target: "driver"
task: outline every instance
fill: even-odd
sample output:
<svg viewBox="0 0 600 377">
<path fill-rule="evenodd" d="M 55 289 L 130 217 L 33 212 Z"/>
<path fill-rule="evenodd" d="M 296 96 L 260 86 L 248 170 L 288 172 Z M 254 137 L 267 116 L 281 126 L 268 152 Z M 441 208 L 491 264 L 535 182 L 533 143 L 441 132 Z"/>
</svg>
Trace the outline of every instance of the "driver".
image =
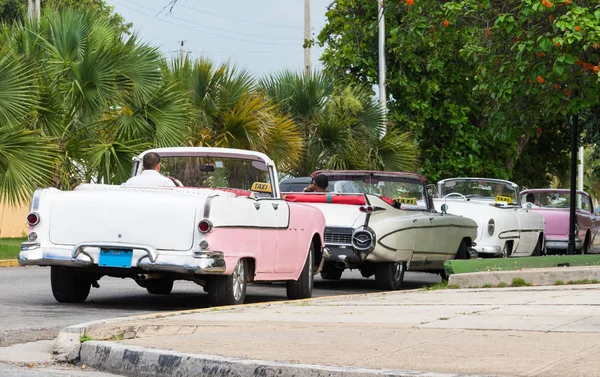
<svg viewBox="0 0 600 377">
<path fill-rule="evenodd" d="M 326 192 L 326 190 L 328 186 L 328 178 L 326 175 L 322 174 L 318 174 L 314 179 L 314 183 L 311 184 L 302 191 L 307 192 Z"/>
<path fill-rule="evenodd" d="M 142 162 L 144 169 L 141 174 L 133 177 L 121 185 L 123 186 L 136 187 L 175 187 L 175 183 L 170 179 L 160 174 L 160 156 L 154 152 L 149 152 L 144 155 Z"/>
</svg>

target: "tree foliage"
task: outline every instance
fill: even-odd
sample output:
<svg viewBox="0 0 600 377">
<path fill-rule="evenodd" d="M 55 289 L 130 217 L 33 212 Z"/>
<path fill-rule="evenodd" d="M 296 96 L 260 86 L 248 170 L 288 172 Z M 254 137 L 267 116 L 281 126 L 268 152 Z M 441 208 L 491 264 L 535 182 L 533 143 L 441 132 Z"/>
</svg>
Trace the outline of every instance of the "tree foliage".
<svg viewBox="0 0 600 377">
<path fill-rule="evenodd" d="M 411 171 L 416 168 L 417 147 L 409 134 L 395 131 L 390 132 L 386 137 L 380 140 L 385 118 L 383 112 L 373 97 L 371 89 L 361 85 L 345 85 L 336 86 L 331 76 L 316 72 L 308 76 L 298 72 L 283 71 L 264 78 L 260 83 L 260 87 L 286 112 L 292 115 L 298 130 L 303 136 L 305 148 L 296 168 L 289 172 L 296 176 L 307 176 L 319 169 L 376 169 L 396 171 L 401 170 Z"/>
<path fill-rule="evenodd" d="M 584 114 L 598 104 L 597 61 L 599 12 L 595 1 L 558 1 L 554 4 L 540 0 L 463 0 L 459 1 L 408 0 L 397 3 L 386 2 L 385 18 L 387 30 L 386 43 L 387 77 L 391 115 L 400 125 L 416 133 L 421 149 L 422 172 L 430 179 L 461 175 L 511 178 L 526 186 L 545 186 L 553 175 L 562 174 L 568 167 L 566 153 L 569 148 L 568 126 L 569 116 L 576 112 Z M 327 46 L 323 59 L 327 71 L 349 81 L 374 84 L 377 79 L 377 7 L 367 0 L 338 0 L 328 13 L 328 23 L 319 36 L 319 41 Z"/>
<path fill-rule="evenodd" d="M 114 7 L 107 5 L 105 1 L 101 0 L 43 0 L 41 3 L 42 9 L 51 8 L 61 11 L 68 9 L 73 9 L 83 11 L 96 11 L 98 15 L 107 19 L 111 25 L 116 27 L 123 32 L 128 33 L 132 25 L 131 23 L 127 23 L 122 16 L 114 12 Z M 27 11 L 27 0 L 0 0 L 0 22 L 12 23 L 24 21 Z"/>
</svg>

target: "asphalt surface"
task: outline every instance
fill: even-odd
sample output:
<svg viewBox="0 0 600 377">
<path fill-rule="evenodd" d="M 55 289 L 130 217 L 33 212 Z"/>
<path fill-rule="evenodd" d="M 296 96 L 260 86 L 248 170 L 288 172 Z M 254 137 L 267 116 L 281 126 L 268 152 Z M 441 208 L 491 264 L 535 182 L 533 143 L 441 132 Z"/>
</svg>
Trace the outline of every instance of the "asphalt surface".
<svg viewBox="0 0 600 377">
<path fill-rule="evenodd" d="M 99 281 L 100 289 L 93 288 L 86 302 L 82 304 L 61 304 L 55 301 L 52 295 L 50 284 L 50 268 L 39 267 L 0 268 L 0 347 L 39 340 L 55 338 L 60 329 L 74 324 L 103 319 L 169 311 L 192 309 L 209 307 L 208 297 L 201 287 L 192 282 L 176 281 L 172 293 L 164 296 L 150 295 L 132 280 L 104 277 Z M 315 278 L 313 297 L 377 292 L 374 278 L 369 279 L 361 278 L 359 271 L 345 271 L 341 281 L 324 281 L 319 276 Z M 286 300 L 285 284 L 255 284 L 249 285 L 246 299 L 246 303 Z M 440 276 L 433 274 L 407 272 L 405 276 L 405 289 L 413 289 L 440 281 Z"/>
</svg>

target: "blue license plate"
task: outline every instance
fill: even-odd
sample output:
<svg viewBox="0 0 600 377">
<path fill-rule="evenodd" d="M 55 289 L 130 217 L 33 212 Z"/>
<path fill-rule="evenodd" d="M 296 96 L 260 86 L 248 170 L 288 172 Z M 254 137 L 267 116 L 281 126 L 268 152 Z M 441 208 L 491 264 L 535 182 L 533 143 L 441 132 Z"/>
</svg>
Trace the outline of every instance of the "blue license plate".
<svg viewBox="0 0 600 377">
<path fill-rule="evenodd" d="M 104 249 L 101 249 L 100 252 L 99 261 L 98 265 L 104 267 L 130 268 L 131 264 L 133 251 L 131 250 Z"/>
</svg>

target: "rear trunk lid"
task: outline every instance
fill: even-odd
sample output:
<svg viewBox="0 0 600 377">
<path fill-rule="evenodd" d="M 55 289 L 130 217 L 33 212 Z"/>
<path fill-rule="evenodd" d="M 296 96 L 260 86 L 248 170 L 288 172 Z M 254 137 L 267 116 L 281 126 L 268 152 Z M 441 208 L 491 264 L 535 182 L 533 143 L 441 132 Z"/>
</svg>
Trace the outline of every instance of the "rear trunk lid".
<svg viewBox="0 0 600 377">
<path fill-rule="evenodd" d="M 118 242 L 150 245 L 160 250 L 186 251 L 192 248 L 196 219 L 196 208 L 204 202 L 204 197 L 166 192 L 162 193 L 115 189 L 114 190 L 62 192 L 54 197 L 51 209 L 49 237 L 52 243 L 62 245 L 74 245 L 84 242 Z"/>
</svg>

